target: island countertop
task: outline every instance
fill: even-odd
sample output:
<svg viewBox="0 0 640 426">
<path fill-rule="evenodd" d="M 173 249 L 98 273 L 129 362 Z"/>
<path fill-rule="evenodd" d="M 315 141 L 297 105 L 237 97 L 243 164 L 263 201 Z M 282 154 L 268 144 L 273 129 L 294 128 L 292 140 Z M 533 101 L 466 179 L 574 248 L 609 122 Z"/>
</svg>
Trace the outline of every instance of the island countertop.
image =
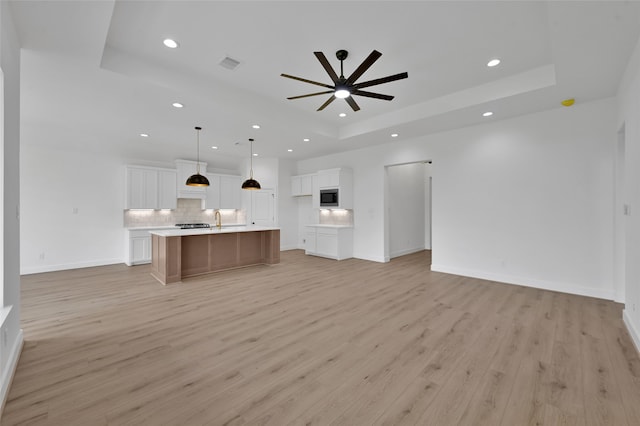
<svg viewBox="0 0 640 426">
<path fill-rule="evenodd" d="M 270 227 L 254 225 L 248 225 L 244 226 L 223 226 L 220 228 L 215 227 L 207 228 L 185 229 L 169 229 L 153 230 L 149 232 L 150 234 L 165 237 L 187 236 L 194 235 L 207 235 L 225 233 L 255 232 L 258 231 L 270 231 L 281 230 L 277 227 Z"/>
</svg>

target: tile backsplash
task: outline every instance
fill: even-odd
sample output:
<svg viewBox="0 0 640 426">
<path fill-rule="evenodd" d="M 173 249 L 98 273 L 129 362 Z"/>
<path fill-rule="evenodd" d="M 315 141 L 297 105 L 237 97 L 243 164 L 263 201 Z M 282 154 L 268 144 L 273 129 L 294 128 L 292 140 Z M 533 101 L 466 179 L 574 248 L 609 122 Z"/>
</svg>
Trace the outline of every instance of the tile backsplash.
<svg viewBox="0 0 640 426">
<path fill-rule="evenodd" d="M 353 210 L 327 209 L 321 209 L 319 217 L 319 223 L 327 225 L 353 225 Z"/>
<path fill-rule="evenodd" d="M 197 199 L 183 199 L 181 198 L 177 200 L 177 208 L 174 210 L 125 210 L 123 221 L 125 228 L 153 226 L 170 226 L 179 223 L 215 223 L 215 210 L 202 210 L 201 205 L 201 200 Z M 246 214 L 244 210 L 220 210 L 222 223 L 225 224 L 246 224 Z"/>
</svg>

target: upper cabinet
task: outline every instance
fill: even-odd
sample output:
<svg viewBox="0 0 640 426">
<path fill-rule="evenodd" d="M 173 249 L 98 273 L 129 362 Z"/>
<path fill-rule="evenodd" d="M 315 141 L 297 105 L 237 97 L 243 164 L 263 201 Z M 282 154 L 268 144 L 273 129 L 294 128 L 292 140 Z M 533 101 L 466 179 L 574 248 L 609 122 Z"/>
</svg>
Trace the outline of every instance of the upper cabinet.
<svg viewBox="0 0 640 426">
<path fill-rule="evenodd" d="M 333 169 L 323 170 L 318 171 L 318 189 L 313 190 L 319 192 L 324 189 L 338 189 L 338 195 L 339 205 L 332 208 L 349 209 L 353 209 L 353 174 L 351 169 L 345 168 L 337 168 Z"/>
<path fill-rule="evenodd" d="M 209 181 L 210 185 L 206 188 L 205 209 L 220 209 L 220 176 L 218 175 L 207 173 L 206 176 Z"/>
<path fill-rule="evenodd" d="M 177 209 L 177 191 L 176 186 L 177 178 L 177 174 L 176 170 L 160 169 L 158 171 L 158 209 Z"/>
<path fill-rule="evenodd" d="M 158 205 L 158 173 L 156 169 L 151 168 L 126 166 L 126 173 L 125 204 L 125 209 L 156 209 Z"/>
<path fill-rule="evenodd" d="M 210 209 L 241 209 L 241 191 L 242 176 L 205 173 L 205 163 L 200 163 L 200 173 L 208 179 L 211 184 L 207 187 L 186 187 L 186 179 L 196 172 L 195 162 L 176 160 L 176 164 L 180 164 L 182 168 L 177 170 L 140 166 L 126 166 L 126 172 L 125 209 L 177 209 L 177 198 L 193 198 L 202 200 L 203 208 Z"/>
<path fill-rule="evenodd" d="M 205 209 L 241 209 L 241 190 L 242 180 L 241 176 L 212 174 L 205 174 L 209 180 L 210 184 L 206 189 Z"/>
<path fill-rule="evenodd" d="M 207 187 L 199 187 L 187 186 L 186 182 L 189 177 L 196 174 L 198 163 L 194 161 L 182 160 L 175 160 L 177 172 L 177 198 L 193 198 L 205 200 L 207 197 Z M 200 174 L 206 175 L 206 171 L 207 163 L 199 162 Z"/>
<path fill-rule="evenodd" d="M 173 170 L 139 166 L 126 166 L 125 209 L 176 209 L 176 172 Z"/>
<path fill-rule="evenodd" d="M 337 188 L 340 186 L 341 178 L 341 174 L 344 174 L 346 169 L 342 168 L 335 168 L 337 169 L 322 170 L 318 171 L 318 181 L 320 189 L 333 188 Z"/>
<path fill-rule="evenodd" d="M 292 196 L 311 196 L 313 193 L 313 180 L 316 175 L 312 174 L 305 175 L 291 176 L 291 192 Z"/>
<path fill-rule="evenodd" d="M 241 206 L 242 176 L 225 175 L 220 175 L 220 209 L 240 209 Z"/>
</svg>

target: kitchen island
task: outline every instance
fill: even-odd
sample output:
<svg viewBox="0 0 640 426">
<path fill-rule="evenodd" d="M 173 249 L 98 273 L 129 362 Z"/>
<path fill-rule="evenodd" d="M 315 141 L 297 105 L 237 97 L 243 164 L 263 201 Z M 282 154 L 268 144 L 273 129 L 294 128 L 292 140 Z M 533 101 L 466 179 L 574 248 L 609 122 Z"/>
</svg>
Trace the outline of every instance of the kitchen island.
<svg viewBox="0 0 640 426">
<path fill-rule="evenodd" d="M 152 275 L 163 284 L 179 282 L 184 278 L 230 269 L 261 264 L 275 264 L 280 262 L 280 228 L 256 226 L 234 226 L 221 228 L 156 230 L 150 232 L 152 240 Z"/>
</svg>

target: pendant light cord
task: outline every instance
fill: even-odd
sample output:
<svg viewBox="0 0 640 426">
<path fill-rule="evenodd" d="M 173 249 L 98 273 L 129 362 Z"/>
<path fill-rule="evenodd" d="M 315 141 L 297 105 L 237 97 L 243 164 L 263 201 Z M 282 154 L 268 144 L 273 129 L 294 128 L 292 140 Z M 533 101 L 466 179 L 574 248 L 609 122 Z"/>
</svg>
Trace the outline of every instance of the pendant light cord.
<svg viewBox="0 0 640 426">
<path fill-rule="evenodd" d="M 249 139 L 250 141 L 250 149 L 251 153 L 250 160 L 250 179 L 253 179 L 253 175 L 252 164 L 253 153 L 252 148 L 254 139 Z"/>
<path fill-rule="evenodd" d="M 199 136 L 201 128 L 199 127 L 195 127 L 195 128 L 197 131 L 197 172 L 198 176 L 200 174 L 199 155 Z"/>
</svg>

